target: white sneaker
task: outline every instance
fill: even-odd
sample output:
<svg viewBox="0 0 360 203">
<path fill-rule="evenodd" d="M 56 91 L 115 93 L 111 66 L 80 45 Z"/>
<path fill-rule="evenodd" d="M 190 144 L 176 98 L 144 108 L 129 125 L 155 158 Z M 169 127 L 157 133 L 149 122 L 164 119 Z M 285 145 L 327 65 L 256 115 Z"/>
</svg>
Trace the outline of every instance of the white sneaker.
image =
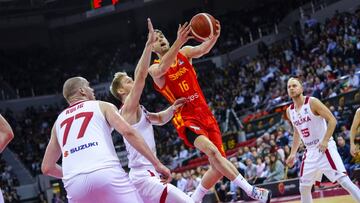
<svg viewBox="0 0 360 203">
<path fill-rule="evenodd" d="M 251 194 L 248 194 L 250 197 L 256 200 L 258 200 L 263 203 L 269 203 L 272 195 L 271 191 L 269 190 L 257 187 L 254 186 L 252 191 Z"/>
</svg>

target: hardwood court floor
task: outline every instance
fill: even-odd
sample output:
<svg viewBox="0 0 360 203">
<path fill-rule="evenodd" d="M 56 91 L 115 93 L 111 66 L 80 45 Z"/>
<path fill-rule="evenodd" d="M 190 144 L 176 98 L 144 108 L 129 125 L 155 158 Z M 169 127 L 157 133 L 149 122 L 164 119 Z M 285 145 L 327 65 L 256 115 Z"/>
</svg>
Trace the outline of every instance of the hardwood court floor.
<svg viewBox="0 0 360 203">
<path fill-rule="evenodd" d="M 350 195 L 340 195 L 342 196 L 326 197 L 318 198 L 313 201 L 315 203 L 357 203 L 352 198 Z M 291 201 L 287 203 L 300 203 L 300 201 Z M 273 202 L 272 200 L 271 202 Z"/>
</svg>

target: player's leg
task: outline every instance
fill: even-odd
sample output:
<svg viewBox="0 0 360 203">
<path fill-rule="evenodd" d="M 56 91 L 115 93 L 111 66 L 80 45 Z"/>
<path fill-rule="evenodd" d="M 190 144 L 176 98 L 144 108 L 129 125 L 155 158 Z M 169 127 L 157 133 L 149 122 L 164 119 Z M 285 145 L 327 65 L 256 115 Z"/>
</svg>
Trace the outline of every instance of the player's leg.
<svg viewBox="0 0 360 203">
<path fill-rule="evenodd" d="M 360 189 L 352 182 L 348 176 L 344 176 L 338 179 L 338 183 L 345 189 L 348 191 L 353 198 L 354 199 L 359 203 L 360 203 Z"/>
<path fill-rule="evenodd" d="M 117 194 L 111 197 L 111 196 L 104 197 L 103 201 L 101 202 L 106 203 L 110 202 L 127 203 L 131 203 L 135 202 L 137 203 L 141 203 L 145 202 L 143 200 L 137 192 L 138 191 L 134 191 L 127 193 Z"/>
<path fill-rule="evenodd" d="M 218 180 L 223 177 L 222 173 L 221 173 L 214 168 L 210 166 L 209 170 L 205 173 L 200 183 L 196 188 L 194 192 L 191 196 L 192 199 L 196 202 L 200 202 L 206 194 L 209 189 L 214 185 L 215 185 Z"/>
<path fill-rule="evenodd" d="M 97 194 L 100 198 L 99 203 L 117 202 L 120 203 L 127 203 L 131 202 L 143 203 L 143 201 L 136 189 L 132 184 L 128 176 L 120 166 L 114 167 L 99 171 L 93 179 L 95 179 L 93 182 L 94 187 L 97 187 Z"/>
<path fill-rule="evenodd" d="M 194 146 L 202 152 L 206 154 L 210 163 L 210 165 L 220 172 L 231 181 L 235 180 L 239 173 L 236 169 L 228 160 L 224 158 L 218 149 L 206 136 L 202 135 L 199 136 L 198 135 L 194 142 Z"/>
<path fill-rule="evenodd" d="M 187 195 L 179 189 L 170 184 L 165 184 L 161 182 L 159 175 L 153 168 L 143 169 L 145 168 L 132 168 L 129 174 L 130 178 L 137 190 L 142 199 L 147 203 L 166 203 L 164 202 L 173 203 L 193 203 L 193 200 Z"/>
<path fill-rule="evenodd" d="M 304 185 L 300 184 L 299 191 L 300 191 L 301 199 L 301 203 L 311 203 L 313 202 L 312 197 L 311 191 L 312 187 L 311 185 Z"/>
<path fill-rule="evenodd" d="M 164 190 L 163 195 L 165 191 L 165 189 L 167 194 L 165 203 L 193 203 L 194 201 L 194 200 L 179 189 L 176 187 L 170 184 L 167 184 L 167 186 Z M 162 203 L 161 200 L 160 203 Z"/>
<path fill-rule="evenodd" d="M 333 182 L 338 181 L 338 182 L 343 188 L 347 190 L 356 201 L 360 203 L 360 190 L 350 179 L 346 174 L 346 170 L 341 158 L 338 152 L 336 147 L 335 142 L 330 142 L 328 148 L 325 152 L 323 168 L 325 168 L 324 174 Z"/>
<path fill-rule="evenodd" d="M 237 170 L 230 161 L 225 158 L 220 152 L 217 146 L 214 145 L 206 136 L 202 135 L 192 135 L 197 136 L 194 142 L 194 146 L 201 151 L 207 155 L 211 166 L 217 171 L 237 185 L 243 189 L 247 194 L 253 198 L 266 202 L 270 200 L 271 193 L 267 190 L 264 190 L 251 186 L 241 174 Z M 204 176 L 205 182 L 209 181 L 206 179 L 214 179 L 210 175 L 208 176 Z M 190 138 L 192 133 L 188 133 Z M 205 188 L 208 189 L 210 188 Z"/>
<path fill-rule="evenodd" d="M 307 151 L 307 149 L 303 155 L 300 171 L 300 184 L 299 189 L 301 197 L 301 202 L 304 203 L 313 203 L 311 191 L 312 187 L 316 181 L 321 181 L 322 175 L 324 173 L 322 173 L 318 162 L 320 154 L 318 154 L 318 150 L 311 150 Z"/>
<path fill-rule="evenodd" d="M 92 195 L 89 193 L 91 186 L 88 182 L 88 174 L 80 174 L 76 176 L 66 180 L 64 180 L 64 186 L 67 194 L 67 198 L 69 203 L 79 203 L 87 201 L 87 198 Z M 91 202 L 93 201 L 88 201 Z"/>
</svg>

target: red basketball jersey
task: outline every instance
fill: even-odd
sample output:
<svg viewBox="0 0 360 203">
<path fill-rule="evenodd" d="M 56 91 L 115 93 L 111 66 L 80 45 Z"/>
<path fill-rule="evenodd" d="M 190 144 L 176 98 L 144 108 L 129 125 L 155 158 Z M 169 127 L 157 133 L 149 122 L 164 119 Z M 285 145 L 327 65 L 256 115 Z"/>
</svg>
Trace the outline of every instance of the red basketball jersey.
<svg viewBox="0 0 360 203">
<path fill-rule="evenodd" d="M 168 70 L 164 76 L 165 78 L 165 85 L 161 88 L 154 84 L 156 90 L 160 92 L 172 105 L 176 99 L 183 97 L 187 98 L 187 103 L 183 107 L 175 116 L 173 120 L 174 123 L 177 128 L 182 126 L 183 119 L 203 118 L 207 116 L 212 116 L 211 112 L 207 104 L 206 100 L 198 83 L 196 73 L 192 65 L 185 56 L 178 52 L 176 59 L 176 63 L 171 66 Z M 155 60 L 154 63 L 159 63 L 159 60 Z"/>
</svg>

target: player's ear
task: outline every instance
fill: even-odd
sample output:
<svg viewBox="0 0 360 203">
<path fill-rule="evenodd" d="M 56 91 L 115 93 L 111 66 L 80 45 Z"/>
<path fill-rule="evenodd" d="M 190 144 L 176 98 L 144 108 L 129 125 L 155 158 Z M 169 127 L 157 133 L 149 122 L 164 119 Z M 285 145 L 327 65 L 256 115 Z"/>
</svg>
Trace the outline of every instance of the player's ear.
<svg viewBox="0 0 360 203">
<path fill-rule="evenodd" d="M 123 88 L 119 88 L 117 91 L 118 94 L 121 95 L 125 94 L 125 90 Z"/>
<path fill-rule="evenodd" d="M 84 96 L 85 94 L 86 96 L 86 93 L 84 89 L 85 88 L 79 88 L 79 90 L 80 94 Z"/>
</svg>

